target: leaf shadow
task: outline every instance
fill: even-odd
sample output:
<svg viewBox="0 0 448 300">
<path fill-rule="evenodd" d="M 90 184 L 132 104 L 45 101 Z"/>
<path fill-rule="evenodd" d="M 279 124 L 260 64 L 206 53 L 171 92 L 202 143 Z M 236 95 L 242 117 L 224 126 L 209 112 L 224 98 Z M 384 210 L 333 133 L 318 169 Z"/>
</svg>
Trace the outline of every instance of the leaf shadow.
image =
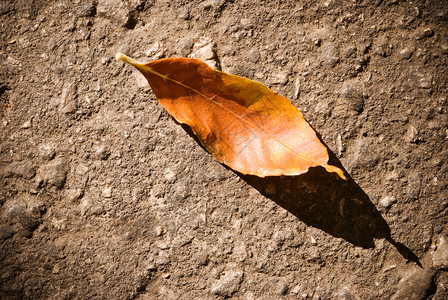
<svg viewBox="0 0 448 300">
<path fill-rule="evenodd" d="M 327 147 L 329 154 L 329 163 L 342 169 L 348 180 L 343 180 L 334 173 L 329 173 L 323 167 L 310 168 L 307 173 L 297 176 L 275 176 L 262 178 L 254 175 L 245 175 L 230 169 L 226 165 L 222 165 L 232 171 L 248 184 L 295 216 L 301 221 L 310 226 L 320 229 L 337 238 L 342 238 L 356 246 L 371 248 L 375 247 L 374 239 L 387 239 L 406 260 L 414 262 L 418 265 L 422 266 L 417 256 L 405 245 L 394 240 L 391 235 L 391 230 L 387 223 L 362 189 L 349 175 L 333 152 Z M 183 128 L 205 150 L 188 125 L 182 124 Z"/>
<path fill-rule="evenodd" d="M 368 196 L 348 174 L 334 154 L 329 150 L 330 163 L 342 169 L 347 176 L 346 182 L 339 178 L 336 174 L 327 172 L 324 168 L 319 167 L 310 169 L 307 173 L 299 176 L 268 177 L 262 178 L 255 176 L 236 173 L 247 183 L 256 189 L 266 197 L 272 200 L 295 216 L 307 225 L 320 229 L 335 237 L 342 238 L 356 246 L 367 248 L 375 248 L 374 240 L 383 238 L 389 241 L 407 261 L 411 261 L 421 266 L 419 259 L 412 251 L 403 244 L 395 241 L 392 237 L 390 228 Z"/>
</svg>

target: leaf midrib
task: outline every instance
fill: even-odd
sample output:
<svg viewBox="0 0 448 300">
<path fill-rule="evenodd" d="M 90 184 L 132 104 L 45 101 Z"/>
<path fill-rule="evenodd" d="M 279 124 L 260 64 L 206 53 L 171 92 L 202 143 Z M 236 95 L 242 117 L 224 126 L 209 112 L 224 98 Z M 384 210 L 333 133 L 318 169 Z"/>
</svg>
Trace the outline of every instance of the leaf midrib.
<svg viewBox="0 0 448 300">
<path fill-rule="evenodd" d="M 166 75 L 164 75 L 153 70 L 147 66 L 149 72 L 166 80 L 164 81 L 169 80 L 196 93 L 201 96 L 215 104 L 221 108 L 233 114 L 244 122 L 250 125 L 259 131 L 266 135 L 271 139 L 278 143 L 292 152 L 306 160 L 313 162 L 318 165 L 324 167 L 322 164 L 306 155 L 298 152 L 287 145 L 280 141 L 270 134 L 261 128 L 244 118 L 234 111 L 217 102 L 199 91 L 189 86 Z M 235 76 L 234 74 L 229 76 Z M 219 94 L 215 95 L 218 96 Z"/>
</svg>

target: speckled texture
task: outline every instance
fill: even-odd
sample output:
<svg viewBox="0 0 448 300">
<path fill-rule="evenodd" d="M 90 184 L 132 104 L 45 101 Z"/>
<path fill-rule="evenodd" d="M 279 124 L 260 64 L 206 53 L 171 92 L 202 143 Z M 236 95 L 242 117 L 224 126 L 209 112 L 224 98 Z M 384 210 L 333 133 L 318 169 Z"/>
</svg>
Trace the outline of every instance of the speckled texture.
<svg viewBox="0 0 448 300">
<path fill-rule="evenodd" d="M 73 1 L 2 1 L 0 5 L 0 240 L 0 295 L 1 299 L 287 299 L 384 299 L 412 295 L 434 299 L 447 299 L 446 245 L 448 205 L 446 197 L 448 167 L 447 110 L 448 10 L 445 1 L 263 1 L 162 1 L 123 0 Z M 329 147 L 333 164 L 344 167 L 352 179 L 345 183 L 319 168 L 296 178 L 261 178 L 239 175 L 219 164 L 189 134 L 189 130 L 177 124 L 162 108 L 136 72 L 113 58 L 119 51 L 143 61 L 160 57 L 187 56 L 207 52 L 207 63 L 226 72 L 258 80 L 292 101 Z"/>
</svg>

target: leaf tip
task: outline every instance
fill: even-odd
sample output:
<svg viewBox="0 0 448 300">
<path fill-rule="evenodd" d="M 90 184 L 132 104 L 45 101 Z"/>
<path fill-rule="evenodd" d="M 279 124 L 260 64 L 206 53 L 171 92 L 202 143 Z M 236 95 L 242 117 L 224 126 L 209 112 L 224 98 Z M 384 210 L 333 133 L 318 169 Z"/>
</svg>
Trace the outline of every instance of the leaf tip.
<svg viewBox="0 0 448 300">
<path fill-rule="evenodd" d="M 325 165 L 324 168 L 329 172 L 333 172 L 337 174 L 338 176 L 344 180 L 347 180 L 346 176 L 345 176 L 343 171 L 339 168 L 331 165 Z"/>
</svg>

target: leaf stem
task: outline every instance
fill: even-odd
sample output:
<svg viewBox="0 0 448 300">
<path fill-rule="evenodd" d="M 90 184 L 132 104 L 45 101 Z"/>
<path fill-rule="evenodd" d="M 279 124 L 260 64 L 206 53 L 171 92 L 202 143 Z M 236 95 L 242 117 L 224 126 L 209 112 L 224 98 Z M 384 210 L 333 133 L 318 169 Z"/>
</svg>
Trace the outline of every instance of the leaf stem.
<svg viewBox="0 0 448 300">
<path fill-rule="evenodd" d="M 116 59 L 127 63 L 139 69 L 139 66 L 143 65 L 143 64 L 131 58 L 120 52 L 119 51 L 116 55 Z"/>
</svg>

